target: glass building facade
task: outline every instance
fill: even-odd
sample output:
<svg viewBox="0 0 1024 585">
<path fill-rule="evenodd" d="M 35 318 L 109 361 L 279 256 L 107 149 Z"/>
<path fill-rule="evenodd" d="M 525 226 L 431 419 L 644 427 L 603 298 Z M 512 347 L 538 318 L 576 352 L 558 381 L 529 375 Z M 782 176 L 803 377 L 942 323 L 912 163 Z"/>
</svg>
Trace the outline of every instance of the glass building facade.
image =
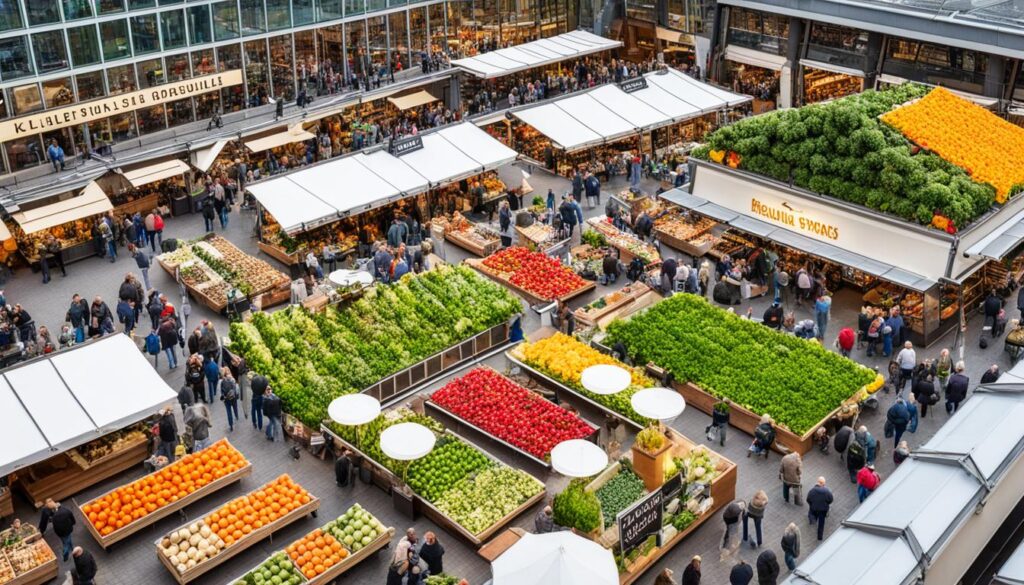
<svg viewBox="0 0 1024 585">
<path fill-rule="evenodd" d="M 424 53 L 447 52 L 452 58 L 566 32 L 576 27 L 576 0 L 438 0 L 422 2 L 403 0 L 30 0 L 0 0 L 0 120 L 227 70 L 242 69 L 244 84 L 51 132 L 3 142 L 0 173 L 9 173 L 46 163 L 45 146 L 55 138 L 70 157 L 85 151 L 87 130 L 92 144 L 111 144 L 207 118 L 218 111 L 229 112 L 263 104 L 272 96 L 293 100 L 303 83 L 311 94 L 316 94 L 318 73 L 330 69 L 344 86 L 356 78 L 391 69 L 396 71 L 419 67 Z"/>
</svg>

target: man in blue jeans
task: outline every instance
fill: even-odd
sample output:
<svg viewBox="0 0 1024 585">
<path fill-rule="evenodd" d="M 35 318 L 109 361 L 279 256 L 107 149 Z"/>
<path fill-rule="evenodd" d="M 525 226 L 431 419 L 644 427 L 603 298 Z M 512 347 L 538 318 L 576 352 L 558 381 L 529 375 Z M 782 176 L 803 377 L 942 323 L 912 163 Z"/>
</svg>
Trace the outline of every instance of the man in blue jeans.
<svg viewBox="0 0 1024 585">
<path fill-rule="evenodd" d="M 39 528 L 41 534 L 45 533 L 48 525 L 52 523 L 55 534 L 62 540 L 62 559 L 66 563 L 74 547 L 72 541 L 72 534 L 74 526 L 76 522 L 74 515 L 71 510 L 62 506 L 57 502 L 52 499 L 46 498 L 45 505 L 41 513 L 41 518 Z"/>
<path fill-rule="evenodd" d="M 268 380 L 263 376 L 257 375 L 252 378 L 251 385 L 252 400 L 251 403 L 251 419 L 254 429 L 263 430 L 263 396 L 268 386 Z"/>
<path fill-rule="evenodd" d="M 262 403 L 263 413 L 267 419 L 266 432 L 267 440 L 274 441 L 275 437 L 276 429 L 280 428 L 280 419 L 282 412 L 280 399 L 272 390 L 268 385 L 264 391 Z"/>
</svg>

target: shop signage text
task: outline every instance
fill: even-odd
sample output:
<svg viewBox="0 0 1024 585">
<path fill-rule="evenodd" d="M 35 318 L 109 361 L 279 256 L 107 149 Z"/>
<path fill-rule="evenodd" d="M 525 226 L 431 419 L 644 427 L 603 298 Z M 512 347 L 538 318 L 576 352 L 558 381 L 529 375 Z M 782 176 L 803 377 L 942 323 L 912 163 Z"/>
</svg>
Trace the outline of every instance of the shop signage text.
<svg viewBox="0 0 1024 585">
<path fill-rule="evenodd" d="M 663 491 L 656 490 L 630 508 L 618 515 L 618 521 L 621 549 L 624 554 L 639 545 L 652 534 L 657 534 L 662 527 L 663 505 Z"/>
<path fill-rule="evenodd" d="M 648 87 L 646 78 L 643 76 L 625 80 L 619 83 L 619 86 L 622 91 L 626 93 L 630 93 L 644 89 Z"/>
<path fill-rule="evenodd" d="M 56 130 L 139 109 L 195 96 L 227 87 L 242 84 L 242 70 L 231 70 L 225 72 L 181 81 L 38 113 L 0 122 L 0 141 L 6 141 L 29 135 Z"/>
<path fill-rule="evenodd" d="M 839 227 L 835 225 L 813 219 L 805 216 L 803 212 L 794 208 L 785 201 L 779 206 L 774 206 L 763 203 L 756 198 L 752 198 L 750 210 L 755 214 L 781 224 L 799 229 L 834 241 L 839 239 Z"/>
<path fill-rule="evenodd" d="M 390 146 L 391 154 L 397 157 L 399 157 L 405 154 L 422 149 L 423 145 L 422 138 L 418 136 L 409 137 L 400 139 L 393 139 Z"/>
</svg>

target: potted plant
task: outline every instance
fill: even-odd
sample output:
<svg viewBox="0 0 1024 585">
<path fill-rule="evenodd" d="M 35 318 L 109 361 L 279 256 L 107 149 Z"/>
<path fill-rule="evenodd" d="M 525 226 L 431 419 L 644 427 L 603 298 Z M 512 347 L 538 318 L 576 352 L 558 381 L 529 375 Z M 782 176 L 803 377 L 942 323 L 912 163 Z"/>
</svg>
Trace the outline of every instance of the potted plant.
<svg viewBox="0 0 1024 585">
<path fill-rule="evenodd" d="M 665 463 L 669 456 L 672 444 L 657 426 L 650 426 L 639 432 L 632 448 L 632 457 L 634 470 L 644 482 L 646 488 L 650 491 L 660 488 L 664 481 L 664 471 Z"/>
</svg>

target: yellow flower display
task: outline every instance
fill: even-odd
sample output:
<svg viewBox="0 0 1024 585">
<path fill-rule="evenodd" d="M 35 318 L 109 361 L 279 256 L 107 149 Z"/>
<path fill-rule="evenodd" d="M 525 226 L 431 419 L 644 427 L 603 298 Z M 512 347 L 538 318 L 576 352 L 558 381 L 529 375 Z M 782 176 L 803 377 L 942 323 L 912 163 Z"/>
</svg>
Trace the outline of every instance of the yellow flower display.
<svg viewBox="0 0 1024 585">
<path fill-rule="evenodd" d="M 882 121 L 899 130 L 909 140 L 962 168 L 975 180 L 995 186 L 997 203 L 1005 203 L 1015 185 L 1024 184 L 1024 166 L 1020 162 L 1024 157 L 1024 129 L 1004 120 L 987 110 L 939 86 L 919 100 L 886 113 L 881 117 Z"/>
</svg>

